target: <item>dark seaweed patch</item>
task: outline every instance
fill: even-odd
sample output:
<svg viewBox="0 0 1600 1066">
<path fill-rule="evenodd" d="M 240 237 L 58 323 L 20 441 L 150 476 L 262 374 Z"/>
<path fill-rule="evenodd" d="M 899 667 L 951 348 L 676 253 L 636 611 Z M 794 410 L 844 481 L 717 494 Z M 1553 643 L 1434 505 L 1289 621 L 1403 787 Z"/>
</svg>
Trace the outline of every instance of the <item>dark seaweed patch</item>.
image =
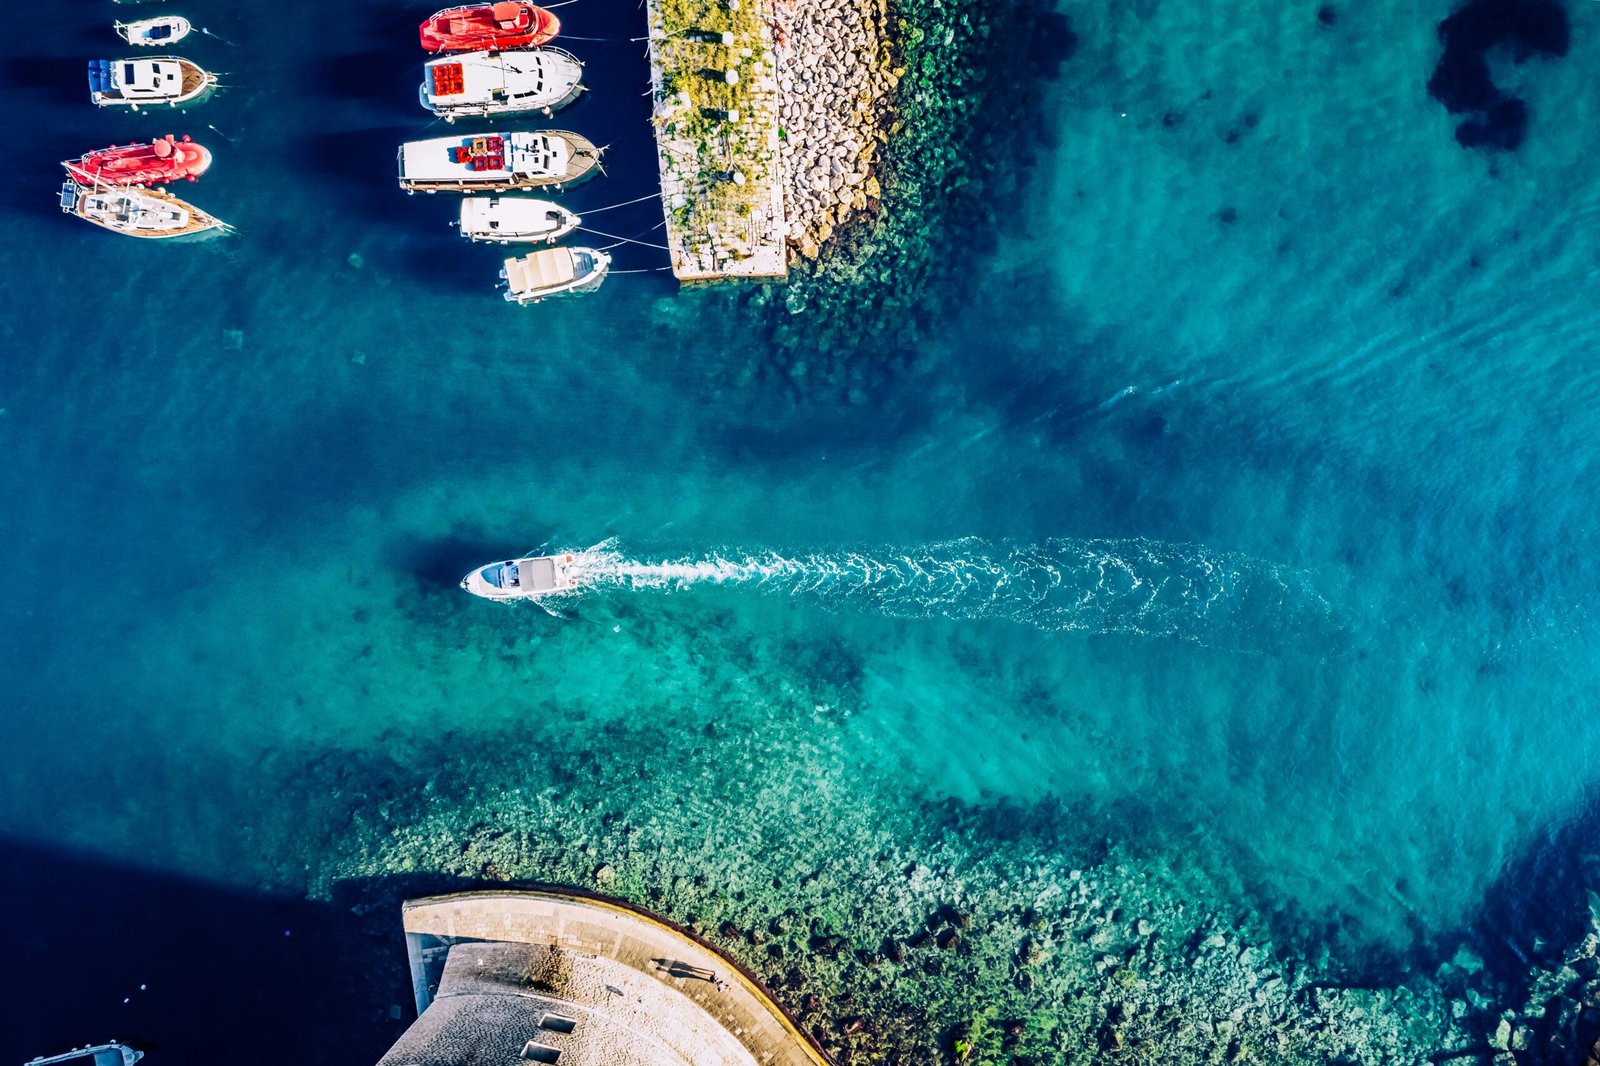
<svg viewBox="0 0 1600 1066">
<path fill-rule="evenodd" d="M 1471 0 L 1439 24 L 1439 34 L 1444 50 L 1427 84 L 1429 94 L 1453 114 L 1470 116 L 1456 129 L 1456 140 L 1464 147 L 1514 151 L 1527 134 L 1528 110 L 1524 100 L 1507 95 L 1494 84 L 1487 57 L 1496 47 L 1508 45 L 1517 64 L 1533 55 L 1565 56 L 1570 45 L 1570 28 L 1565 10 L 1557 0 Z"/>
</svg>

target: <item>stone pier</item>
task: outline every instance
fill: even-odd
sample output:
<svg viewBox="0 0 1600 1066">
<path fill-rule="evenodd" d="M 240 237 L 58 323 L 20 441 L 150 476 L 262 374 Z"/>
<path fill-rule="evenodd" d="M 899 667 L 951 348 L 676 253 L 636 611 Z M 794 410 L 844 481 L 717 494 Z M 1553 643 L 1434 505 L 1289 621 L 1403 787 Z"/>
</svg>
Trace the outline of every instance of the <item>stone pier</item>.
<svg viewBox="0 0 1600 1066">
<path fill-rule="evenodd" d="M 683 282 L 728 279 L 783 279 L 786 275 L 784 188 L 772 0 L 647 0 L 654 124 L 658 152 L 667 243 L 675 276 Z"/>
<path fill-rule="evenodd" d="M 450 1066 L 464 1062 L 526 1062 L 592 1066 L 829 1066 L 828 1060 L 752 977 L 724 956 L 663 921 L 618 902 L 557 891 L 475 892 L 410 901 L 404 905 L 403 920 L 419 1016 L 378 1066 Z"/>
</svg>

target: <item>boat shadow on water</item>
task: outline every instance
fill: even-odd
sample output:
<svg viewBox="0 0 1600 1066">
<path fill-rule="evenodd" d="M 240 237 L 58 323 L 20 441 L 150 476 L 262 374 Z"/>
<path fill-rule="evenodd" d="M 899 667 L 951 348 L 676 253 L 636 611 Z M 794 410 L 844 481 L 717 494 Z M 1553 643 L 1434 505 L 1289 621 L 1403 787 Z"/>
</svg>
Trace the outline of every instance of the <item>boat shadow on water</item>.
<svg viewBox="0 0 1600 1066">
<path fill-rule="evenodd" d="M 307 147 L 302 165 L 314 177 L 324 178 L 359 189 L 359 194 L 350 196 L 345 202 L 351 210 L 360 212 L 370 218 L 409 224 L 406 212 L 399 209 L 405 204 L 404 194 L 397 186 L 395 156 L 397 148 L 410 134 L 409 127 L 385 126 L 310 133 L 307 138 Z"/>
<path fill-rule="evenodd" d="M 146 1062 L 221 1062 L 240 1033 L 272 1026 L 275 1045 L 288 1061 L 373 1062 L 404 1024 L 373 1010 L 372 1003 L 410 1003 L 404 946 L 395 910 L 367 926 L 344 906 L 260 894 L 0 837 L 0 902 L 10 914 L 27 916 L 10 937 L 11 958 L 30 978 L 13 984 L 8 993 L 7 1024 L 0 1028 L 0 1061 L 17 1062 L 113 1036 L 151 1054 Z"/>
<path fill-rule="evenodd" d="M 519 544 L 514 535 L 498 536 L 478 527 L 455 527 L 447 534 L 437 537 L 406 537 L 390 544 L 386 557 L 396 560 L 397 568 L 413 577 L 425 593 L 443 592 L 452 596 L 461 595 L 464 603 L 472 598 L 460 593 L 459 586 L 463 575 L 475 567 L 514 556 L 529 546 Z"/>
<path fill-rule="evenodd" d="M 87 85 L 85 80 L 86 58 L 49 56 L 27 56 L 11 59 L 0 66 L 0 83 L 12 96 L 21 93 L 41 96 L 48 102 L 58 104 L 83 104 L 88 102 Z M 108 47 L 103 45 L 100 51 L 108 51 Z"/>
<path fill-rule="evenodd" d="M 389 104 L 414 103 L 422 76 L 423 64 L 411 51 L 391 46 L 364 50 L 333 57 L 324 66 L 322 90 L 328 95 L 340 98 Z"/>
</svg>

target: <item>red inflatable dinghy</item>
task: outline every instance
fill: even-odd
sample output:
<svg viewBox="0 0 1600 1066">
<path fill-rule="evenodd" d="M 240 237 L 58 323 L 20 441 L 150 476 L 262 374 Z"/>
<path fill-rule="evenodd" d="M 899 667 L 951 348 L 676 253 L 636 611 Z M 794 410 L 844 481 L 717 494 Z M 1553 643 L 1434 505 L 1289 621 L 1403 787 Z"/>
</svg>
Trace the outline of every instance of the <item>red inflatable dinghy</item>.
<svg viewBox="0 0 1600 1066">
<path fill-rule="evenodd" d="M 150 142 L 112 147 L 87 153 L 75 161 L 64 162 L 63 166 L 74 181 L 83 186 L 152 186 L 186 178 L 194 182 L 211 164 L 211 152 L 185 135 L 179 139 L 170 134 Z"/>
<path fill-rule="evenodd" d="M 420 25 L 420 38 L 423 49 L 430 52 L 501 50 L 540 46 L 554 39 L 559 33 L 559 20 L 550 12 L 534 5 L 516 0 L 501 0 L 497 2 L 441 10 Z"/>
</svg>

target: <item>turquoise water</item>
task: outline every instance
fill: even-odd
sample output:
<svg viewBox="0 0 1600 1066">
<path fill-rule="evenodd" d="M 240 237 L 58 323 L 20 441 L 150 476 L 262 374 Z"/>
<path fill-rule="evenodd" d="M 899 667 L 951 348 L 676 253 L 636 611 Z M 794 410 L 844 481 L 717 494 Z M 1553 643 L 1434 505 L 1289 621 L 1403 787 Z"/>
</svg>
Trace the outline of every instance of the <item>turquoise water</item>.
<svg viewBox="0 0 1600 1066">
<path fill-rule="evenodd" d="M 1530 105 L 1528 142 L 1515 154 L 1464 152 L 1424 88 L 1445 9 L 1406 1 L 1319 23 L 1314 6 L 1236 3 L 1067 6 L 1080 48 L 1043 92 L 1043 138 L 1019 144 L 993 248 L 948 248 L 963 263 L 908 366 L 857 396 L 736 382 L 768 357 L 738 308 L 646 273 L 613 277 L 596 297 L 517 310 L 492 291 L 498 253 L 458 242 L 445 200 L 408 199 L 391 186 L 393 145 L 429 128 L 414 103 L 416 5 L 355 5 L 374 33 L 306 42 L 295 19 L 258 20 L 209 0 L 184 9 L 237 47 L 204 38 L 187 51 L 233 87 L 183 120 L 96 114 L 80 99 L 80 57 L 114 43 L 97 8 L 49 41 L 6 45 L 30 141 L 8 190 L 0 409 L 0 545 L 8 562 L 0 657 L 0 834 L 241 889 L 301 895 L 444 772 L 470 791 L 473 752 L 493 747 L 496 788 L 517 748 L 582 750 L 630 811 L 653 802 L 630 760 L 689 737 L 711 817 L 739 818 L 739 795 L 806 788 L 812 818 L 896 801 L 1066 820 L 1063 848 L 1136 840 L 1165 865 L 1211 868 L 1239 894 L 1215 903 L 1275 913 L 1297 943 L 1330 945 L 1354 969 L 1450 939 L 1585 806 L 1596 773 L 1595 440 L 1600 113 L 1591 88 L 1600 12 L 1574 4 L 1572 54 L 1498 70 Z M 237 237 L 187 248 L 133 247 L 54 212 L 53 162 L 84 148 L 170 130 L 207 141 L 219 161 L 191 196 L 240 228 Z M 632 199 L 653 182 L 638 45 L 573 43 L 610 82 L 560 121 L 613 148 L 607 176 L 575 194 L 580 209 Z M 469 566 L 537 546 L 604 546 L 618 575 L 551 615 L 474 601 L 453 587 Z M 587 0 L 564 20 L 572 35 L 636 37 L 633 12 Z M 742 778 L 766 722 L 786 747 L 793 777 Z M 657 218 L 650 203 L 595 217 L 612 233 L 645 232 Z M 765 864 L 760 827 L 794 812 L 762 808 L 741 862 Z M 619 266 L 656 266 L 648 249 L 630 248 Z"/>
</svg>

